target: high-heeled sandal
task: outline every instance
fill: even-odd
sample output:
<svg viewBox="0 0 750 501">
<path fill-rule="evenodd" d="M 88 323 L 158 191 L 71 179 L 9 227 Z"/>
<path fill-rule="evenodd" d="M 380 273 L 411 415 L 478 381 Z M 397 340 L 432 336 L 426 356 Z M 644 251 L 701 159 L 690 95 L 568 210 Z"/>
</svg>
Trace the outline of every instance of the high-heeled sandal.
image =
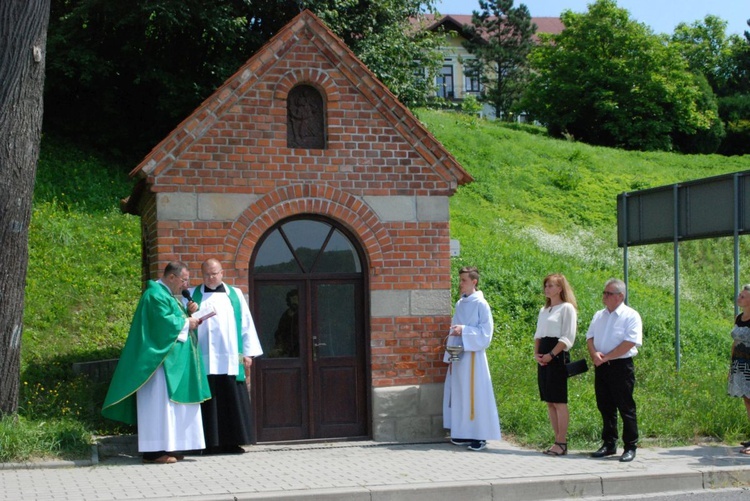
<svg viewBox="0 0 750 501">
<path fill-rule="evenodd" d="M 557 456 L 562 456 L 567 455 L 568 450 L 567 446 L 567 442 L 563 443 L 564 442 L 555 442 L 554 445 L 545 451 L 544 450 L 544 454 L 548 455 Z M 560 452 L 552 450 L 555 445 L 559 447 L 561 451 Z"/>
</svg>

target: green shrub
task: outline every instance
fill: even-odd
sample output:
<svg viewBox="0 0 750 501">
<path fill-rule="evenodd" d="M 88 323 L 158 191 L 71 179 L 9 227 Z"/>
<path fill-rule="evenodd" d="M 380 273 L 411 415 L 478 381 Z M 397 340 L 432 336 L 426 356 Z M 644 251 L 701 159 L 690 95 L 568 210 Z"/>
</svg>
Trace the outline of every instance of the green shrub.
<svg viewBox="0 0 750 501">
<path fill-rule="evenodd" d="M 470 94 L 466 95 L 461 103 L 461 111 L 465 114 L 475 116 L 482 110 L 482 105 L 474 95 Z"/>
<path fill-rule="evenodd" d="M 726 129 L 726 136 L 720 148 L 720 153 L 728 155 L 744 155 L 750 153 L 750 119 L 740 119 L 728 123 Z"/>
</svg>

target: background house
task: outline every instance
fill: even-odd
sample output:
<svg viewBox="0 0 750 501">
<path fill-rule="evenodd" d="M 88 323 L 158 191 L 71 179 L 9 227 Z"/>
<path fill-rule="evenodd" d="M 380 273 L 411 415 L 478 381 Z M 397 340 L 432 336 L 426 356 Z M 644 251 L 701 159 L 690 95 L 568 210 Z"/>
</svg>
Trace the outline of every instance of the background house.
<svg viewBox="0 0 750 501">
<path fill-rule="evenodd" d="M 202 261 L 211 256 L 222 260 L 226 280 L 246 291 L 265 354 L 253 364 L 252 390 L 257 438 L 260 442 L 318 439 L 373 438 L 380 441 L 442 437 L 442 388 L 447 366 L 442 362 L 442 345 L 450 323 L 451 303 L 449 197 L 472 178 L 403 105 L 314 14 L 305 10 L 286 26 L 146 156 L 131 174 L 139 179 L 125 209 L 141 217 L 144 279 L 156 278 L 169 260 L 185 261 L 196 276 Z"/>
<path fill-rule="evenodd" d="M 444 60 L 442 68 L 435 82 L 436 96 L 452 101 L 461 101 L 468 95 L 478 96 L 481 90 L 480 82 L 477 75 L 473 75 L 466 71 L 464 61 L 474 58 L 462 44 L 469 38 L 465 33 L 464 25 L 471 25 L 472 15 L 445 15 L 438 17 L 427 15 L 426 19 L 428 23 L 426 29 L 445 32 L 444 41 L 441 45 L 441 51 L 444 55 Z M 537 33 L 559 34 L 564 28 L 562 20 L 556 17 L 533 17 L 531 21 L 537 25 Z M 483 114 L 489 117 L 494 117 L 494 109 L 490 106 L 484 105 Z"/>
</svg>

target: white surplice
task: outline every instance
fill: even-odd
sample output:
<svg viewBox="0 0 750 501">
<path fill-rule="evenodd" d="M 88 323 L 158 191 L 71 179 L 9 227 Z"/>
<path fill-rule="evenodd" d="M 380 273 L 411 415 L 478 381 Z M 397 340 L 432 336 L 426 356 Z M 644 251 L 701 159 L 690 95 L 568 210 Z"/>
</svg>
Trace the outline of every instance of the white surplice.
<svg viewBox="0 0 750 501">
<path fill-rule="evenodd" d="M 172 402 L 169 398 L 163 365 L 158 367 L 153 376 L 136 392 L 137 404 L 138 446 L 139 452 L 174 451 L 182 451 L 204 449 L 205 444 L 200 404 L 180 404 Z"/>
<path fill-rule="evenodd" d="M 249 308 L 241 290 L 232 286 L 238 297 L 241 310 L 242 346 L 239 351 L 236 318 L 228 293 L 205 292 L 205 286 L 199 286 L 203 295 L 200 304 L 201 311 L 212 308 L 217 314 L 203 322 L 198 328 L 198 342 L 207 374 L 216 375 L 237 375 L 239 370 L 239 356 L 240 350 L 243 356 L 256 357 L 263 353 Z M 224 288 L 232 287 L 224 282 Z M 201 317 L 200 311 L 193 316 Z M 190 292 L 194 295 L 195 287 Z"/>
<path fill-rule="evenodd" d="M 450 363 L 445 382 L 444 391 L 443 414 L 444 427 L 450 430 L 451 437 L 455 438 L 481 440 L 500 440 L 501 434 L 498 413 L 485 350 L 489 347 L 493 332 L 493 322 L 490 308 L 481 291 L 476 291 L 469 296 L 461 298 L 456 305 L 452 325 L 462 325 L 462 335 L 448 337 L 448 344 L 462 344 L 464 348 L 459 361 Z M 448 362 L 449 355 L 446 353 L 443 361 Z"/>
</svg>

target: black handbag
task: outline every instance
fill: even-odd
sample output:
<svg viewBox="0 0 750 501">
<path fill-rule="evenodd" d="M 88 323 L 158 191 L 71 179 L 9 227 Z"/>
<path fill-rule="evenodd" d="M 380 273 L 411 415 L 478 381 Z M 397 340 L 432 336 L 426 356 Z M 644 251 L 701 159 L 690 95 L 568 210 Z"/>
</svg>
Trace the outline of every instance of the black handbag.
<svg viewBox="0 0 750 501">
<path fill-rule="evenodd" d="M 588 367 L 587 363 L 585 359 L 582 359 L 565 364 L 566 371 L 567 373 L 567 377 L 572 377 L 584 373 L 588 371 Z"/>
</svg>

